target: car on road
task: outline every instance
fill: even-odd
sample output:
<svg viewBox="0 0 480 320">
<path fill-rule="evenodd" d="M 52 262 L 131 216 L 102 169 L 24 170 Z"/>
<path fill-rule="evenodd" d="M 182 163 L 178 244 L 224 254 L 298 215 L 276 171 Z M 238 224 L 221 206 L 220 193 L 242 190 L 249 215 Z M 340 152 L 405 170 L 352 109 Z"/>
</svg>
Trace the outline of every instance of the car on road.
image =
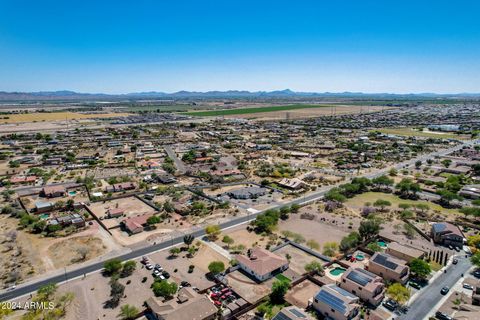
<svg viewBox="0 0 480 320">
<path fill-rule="evenodd" d="M 443 312 L 437 311 L 435 315 L 436 318 L 440 320 L 452 320 L 454 319 L 447 314 Z"/>
<path fill-rule="evenodd" d="M 443 287 L 440 292 L 442 295 L 446 295 L 449 291 L 449 287 Z"/>
<path fill-rule="evenodd" d="M 458 263 L 458 259 L 453 259 L 452 264 L 456 265 Z"/>
<path fill-rule="evenodd" d="M 392 311 L 396 310 L 397 306 L 398 308 L 398 303 L 395 301 L 391 299 L 390 299 L 383 303 L 383 305 L 384 307 L 389 310 Z"/>
<path fill-rule="evenodd" d="M 474 287 L 472 285 L 465 283 L 463 284 L 463 288 L 470 290 L 474 290 Z"/>
<path fill-rule="evenodd" d="M 6 290 L 8 291 L 12 291 L 16 289 L 16 285 L 14 285 L 10 287 Z"/>
<path fill-rule="evenodd" d="M 480 278 L 480 270 L 478 269 L 474 271 L 473 274 L 476 278 Z"/>
</svg>

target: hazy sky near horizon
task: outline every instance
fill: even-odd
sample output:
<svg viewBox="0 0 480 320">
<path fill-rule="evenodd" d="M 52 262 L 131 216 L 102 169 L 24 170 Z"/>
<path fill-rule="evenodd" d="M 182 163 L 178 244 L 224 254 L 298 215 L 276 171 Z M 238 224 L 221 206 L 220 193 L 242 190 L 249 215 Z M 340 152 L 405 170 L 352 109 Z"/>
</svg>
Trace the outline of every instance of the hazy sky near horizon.
<svg viewBox="0 0 480 320">
<path fill-rule="evenodd" d="M 181 90 L 201 91 L 214 90 L 277 90 L 289 88 L 295 91 L 337 92 L 350 91 L 407 93 L 432 92 L 443 93 L 480 92 L 480 1 L 364 0 L 318 1 L 224 1 L 163 1 L 157 0 L 45 1 L 0 0 L 0 91 L 33 91 L 72 90 L 80 92 L 122 93 L 144 91 L 158 91 L 171 92 Z"/>
</svg>

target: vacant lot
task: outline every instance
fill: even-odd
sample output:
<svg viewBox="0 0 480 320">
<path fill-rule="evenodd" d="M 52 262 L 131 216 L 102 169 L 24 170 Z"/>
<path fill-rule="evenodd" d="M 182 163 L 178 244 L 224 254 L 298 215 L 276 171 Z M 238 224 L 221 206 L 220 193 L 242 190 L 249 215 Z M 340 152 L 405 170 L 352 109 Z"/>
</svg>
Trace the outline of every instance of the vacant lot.
<svg viewBox="0 0 480 320">
<path fill-rule="evenodd" d="M 458 210 L 454 209 L 446 209 L 437 204 L 431 202 L 418 200 L 408 200 L 402 199 L 394 194 L 390 194 L 375 192 L 369 192 L 356 196 L 350 199 L 346 202 L 346 206 L 347 206 L 353 209 L 361 209 L 368 202 L 372 204 L 377 200 L 380 199 L 389 201 L 392 205 L 391 208 L 398 209 L 398 205 L 401 203 L 407 203 L 413 206 L 420 204 L 425 204 L 429 206 L 431 211 L 437 211 L 454 214 L 459 214 Z"/>
<path fill-rule="evenodd" d="M 246 230 L 244 225 L 231 229 L 230 229 L 223 233 L 216 242 L 218 245 L 222 246 L 226 245 L 222 241 L 224 235 L 227 235 L 235 241 L 231 246 L 235 246 L 242 245 L 247 249 L 251 248 L 255 246 L 261 247 L 265 247 L 268 242 L 268 237 L 262 236 L 257 234 L 253 232 L 250 232 Z"/>
<path fill-rule="evenodd" d="M 383 128 L 375 130 L 385 134 L 389 134 L 405 136 L 422 137 L 430 138 L 447 139 L 469 139 L 469 137 L 465 135 L 458 135 L 453 133 L 443 132 L 424 131 L 416 130 L 413 128 Z"/>
<path fill-rule="evenodd" d="M 82 236 L 56 242 L 48 248 L 48 254 L 53 263 L 54 267 L 58 268 L 70 265 L 79 262 L 86 261 L 101 255 L 106 251 L 107 247 L 105 246 L 100 238 L 89 236 Z"/>
<path fill-rule="evenodd" d="M 308 300 L 315 296 L 318 292 L 320 290 L 320 286 L 317 285 L 309 280 L 305 280 L 290 290 L 288 292 L 285 297 L 286 301 L 294 305 L 298 306 L 302 308 L 307 308 L 308 304 Z"/>
<path fill-rule="evenodd" d="M 281 221 L 278 226 L 279 231 L 287 230 L 302 235 L 307 241 L 312 239 L 316 241 L 320 244 L 321 248 L 325 242 L 335 242 L 339 243 L 343 237 L 347 235 L 347 232 L 330 224 L 323 222 L 312 220 L 300 219 L 299 214 L 295 215 L 291 215 L 289 219 L 285 221 Z"/>
<path fill-rule="evenodd" d="M 253 280 L 245 275 L 241 271 L 237 270 L 237 271 L 232 272 L 227 275 L 228 283 L 231 288 L 245 300 L 251 303 L 255 303 L 261 299 L 269 294 L 270 290 L 269 283 L 272 283 L 272 278 L 268 281 L 261 283 L 257 283 Z"/>
<path fill-rule="evenodd" d="M 291 245 L 287 245 L 274 252 L 283 257 L 291 256 L 289 268 L 299 275 L 301 275 L 306 272 L 304 266 L 313 261 L 317 262 L 324 265 L 325 262 Z"/>
<path fill-rule="evenodd" d="M 127 116 L 130 114 L 124 113 L 113 113 L 91 114 L 85 114 L 70 112 L 53 112 L 51 113 L 39 113 L 17 114 L 3 115 L 0 119 L 0 123 L 9 123 L 30 122 L 53 121 L 61 121 L 82 119 L 99 118 L 105 118 Z"/>
</svg>

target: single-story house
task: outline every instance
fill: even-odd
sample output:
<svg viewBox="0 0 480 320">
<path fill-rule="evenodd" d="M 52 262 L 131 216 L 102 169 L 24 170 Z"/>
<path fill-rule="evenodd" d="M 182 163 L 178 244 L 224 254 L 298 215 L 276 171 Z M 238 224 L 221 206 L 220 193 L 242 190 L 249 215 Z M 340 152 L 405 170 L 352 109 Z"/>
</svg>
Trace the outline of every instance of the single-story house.
<svg viewBox="0 0 480 320">
<path fill-rule="evenodd" d="M 264 281 L 289 268 L 289 263 L 287 259 L 269 251 L 258 247 L 253 248 L 248 250 L 247 256 L 240 254 L 235 257 L 241 270 L 242 270 L 247 274 L 253 277 L 259 281 Z"/>
</svg>

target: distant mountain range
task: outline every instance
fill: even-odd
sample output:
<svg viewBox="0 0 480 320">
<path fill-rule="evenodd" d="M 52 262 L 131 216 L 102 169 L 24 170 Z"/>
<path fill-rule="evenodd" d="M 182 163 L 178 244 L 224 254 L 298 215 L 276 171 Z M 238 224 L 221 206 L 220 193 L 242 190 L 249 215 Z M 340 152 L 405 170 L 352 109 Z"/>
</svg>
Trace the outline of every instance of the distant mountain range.
<svg viewBox="0 0 480 320">
<path fill-rule="evenodd" d="M 139 92 L 123 94 L 83 93 L 65 90 L 59 91 L 25 92 L 4 92 L 0 91 L 0 101 L 4 102 L 13 101 L 19 102 L 24 101 L 30 102 L 35 101 L 89 101 L 130 100 L 153 99 L 194 99 L 223 98 L 229 99 L 238 98 L 337 98 L 352 99 L 356 98 L 361 99 L 417 99 L 424 98 L 439 99 L 443 98 L 456 99 L 473 99 L 480 98 L 480 93 L 437 94 L 433 93 L 402 94 L 386 93 L 339 92 L 337 93 L 325 92 L 321 93 L 315 92 L 295 92 L 289 89 L 284 90 L 270 91 L 242 91 L 238 90 L 198 92 L 194 91 L 180 91 L 172 93 L 158 92 L 154 91 L 148 92 Z"/>
</svg>

